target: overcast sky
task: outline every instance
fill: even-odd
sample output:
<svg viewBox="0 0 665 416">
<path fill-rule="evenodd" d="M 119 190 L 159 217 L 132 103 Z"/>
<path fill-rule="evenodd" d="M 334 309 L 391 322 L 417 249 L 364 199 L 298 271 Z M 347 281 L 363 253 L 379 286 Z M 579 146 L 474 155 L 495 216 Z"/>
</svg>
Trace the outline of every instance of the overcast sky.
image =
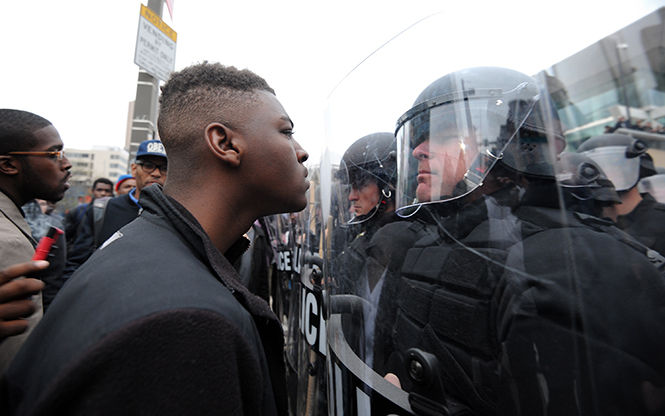
<svg viewBox="0 0 665 416">
<path fill-rule="evenodd" d="M 398 67 L 404 75 L 405 67 L 389 63 L 401 58 L 417 64 L 422 57 L 409 51 L 411 46 L 399 43 L 400 38 L 421 39 L 420 46 L 443 56 L 452 69 L 470 65 L 504 65 L 530 73 L 548 67 L 665 4 L 664 0 L 593 0 L 473 2 L 469 0 L 457 1 L 313 1 L 271 1 L 175 0 L 173 20 L 164 6 L 164 19 L 178 34 L 176 70 L 204 60 L 251 69 L 269 82 L 294 121 L 297 138 L 316 160 L 324 142 L 327 99 L 331 91 L 347 73 L 379 46 L 423 17 L 442 11 L 434 20 L 440 37 L 434 42 L 431 36 L 402 36 L 384 48 L 386 61 L 377 77 Z M 60 132 L 67 148 L 91 148 L 95 145 L 124 146 L 128 104 L 135 97 L 138 68 L 133 62 L 140 5 L 140 0 L 99 1 L 5 0 L 0 3 L 0 29 L 2 60 L 0 67 L 0 107 L 32 111 L 51 120 Z M 501 57 L 452 47 L 473 38 L 476 45 L 510 42 L 515 53 L 509 56 L 510 66 L 501 61 Z M 328 122 L 339 123 L 339 117 L 327 115 Z M 418 95 L 419 89 L 414 89 L 409 100 Z M 362 102 L 368 109 L 374 105 L 370 102 Z M 420 88 L 434 79 L 428 79 Z"/>
</svg>

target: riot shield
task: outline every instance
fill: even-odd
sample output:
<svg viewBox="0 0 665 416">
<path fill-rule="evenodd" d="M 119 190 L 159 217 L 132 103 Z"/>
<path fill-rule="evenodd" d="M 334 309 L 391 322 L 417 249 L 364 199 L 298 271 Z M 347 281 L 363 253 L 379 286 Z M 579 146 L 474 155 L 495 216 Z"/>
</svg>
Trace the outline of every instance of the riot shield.
<svg viewBox="0 0 665 416">
<path fill-rule="evenodd" d="M 642 250 L 616 236 L 614 224 L 602 215 L 604 205 L 617 203 L 617 198 L 595 198 L 598 181 L 586 177 L 586 166 L 567 166 L 563 172 L 557 159 L 566 146 L 566 127 L 548 90 L 548 77 L 524 57 L 538 48 L 545 50 L 552 39 L 539 38 L 524 21 L 511 30 L 509 21 L 497 25 L 491 36 L 471 36 L 479 29 L 467 20 L 457 21 L 447 14 L 437 14 L 412 25 L 357 66 L 330 95 L 327 116 L 327 147 L 321 166 L 321 189 L 325 290 L 323 310 L 327 318 L 327 364 L 328 406 L 330 415 L 405 414 L 495 415 L 596 414 L 653 414 L 665 410 L 665 361 L 659 352 L 665 344 L 662 300 L 665 290 L 663 278 Z M 394 132 L 396 171 L 393 194 L 379 223 L 349 221 L 348 202 L 357 197 L 343 156 L 361 138 L 385 130 Z M 581 195 L 588 199 L 583 212 L 573 201 Z M 582 180 L 570 182 L 570 174 L 579 172 Z"/>
<path fill-rule="evenodd" d="M 322 312 L 322 277 L 320 205 L 318 170 L 310 168 L 308 199 L 308 207 L 301 212 L 272 216 L 269 223 L 274 224 L 272 234 L 275 251 L 275 277 L 273 284 L 272 308 L 282 318 L 285 334 L 285 359 L 287 366 L 287 384 L 289 396 L 289 413 L 295 415 L 321 415 L 327 412 L 325 372 L 326 333 L 325 318 Z"/>
</svg>

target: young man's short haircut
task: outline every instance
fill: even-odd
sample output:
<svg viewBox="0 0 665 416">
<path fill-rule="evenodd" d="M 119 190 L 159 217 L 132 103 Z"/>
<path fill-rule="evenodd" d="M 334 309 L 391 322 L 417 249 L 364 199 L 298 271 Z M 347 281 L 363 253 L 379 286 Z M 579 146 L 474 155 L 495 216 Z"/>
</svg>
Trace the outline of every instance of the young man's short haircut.
<svg viewBox="0 0 665 416">
<path fill-rule="evenodd" d="M 8 109 L 0 109 L 0 154 L 6 154 L 12 151 L 23 151 L 30 150 L 37 144 L 33 132 L 52 124 L 51 122 L 42 117 L 32 113 L 20 110 Z"/>
<path fill-rule="evenodd" d="M 274 91 L 263 78 L 246 69 L 240 70 L 232 66 L 224 66 L 218 63 L 203 62 L 173 74 L 166 84 L 161 87 L 160 112 L 158 123 L 159 135 L 167 149 L 168 154 L 178 154 L 191 146 L 193 142 L 201 137 L 203 127 L 213 122 L 221 122 L 234 129 L 233 111 L 243 107 L 258 89 L 274 94 Z"/>
</svg>

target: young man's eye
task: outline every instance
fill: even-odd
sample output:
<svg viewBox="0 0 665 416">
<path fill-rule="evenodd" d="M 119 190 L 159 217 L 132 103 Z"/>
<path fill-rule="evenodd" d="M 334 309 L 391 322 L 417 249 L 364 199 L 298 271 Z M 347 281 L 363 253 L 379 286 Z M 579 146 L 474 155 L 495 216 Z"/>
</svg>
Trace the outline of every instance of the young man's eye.
<svg viewBox="0 0 665 416">
<path fill-rule="evenodd" d="M 293 138 L 294 132 L 292 129 L 286 129 L 282 131 L 282 135 L 283 134 L 290 138 Z"/>
</svg>

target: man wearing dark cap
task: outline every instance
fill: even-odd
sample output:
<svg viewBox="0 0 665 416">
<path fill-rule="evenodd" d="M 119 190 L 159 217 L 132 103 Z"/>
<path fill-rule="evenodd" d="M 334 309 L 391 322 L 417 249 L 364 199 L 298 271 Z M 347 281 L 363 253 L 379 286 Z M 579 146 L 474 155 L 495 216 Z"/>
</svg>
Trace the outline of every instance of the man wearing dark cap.
<svg viewBox="0 0 665 416">
<path fill-rule="evenodd" d="M 138 148 L 135 161 L 131 166 L 131 170 L 136 182 L 136 187 L 128 193 L 114 198 L 100 198 L 95 200 L 84 216 L 77 237 L 69 254 L 63 278 L 68 279 L 71 275 L 82 263 L 86 261 L 93 251 L 122 227 L 137 217 L 141 209 L 139 198 L 141 191 L 146 187 L 154 183 L 161 185 L 165 182 L 167 170 L 167 157 L 162 143 L 158 140 L 146 140 L 141 143 Z"/>
</svg>

